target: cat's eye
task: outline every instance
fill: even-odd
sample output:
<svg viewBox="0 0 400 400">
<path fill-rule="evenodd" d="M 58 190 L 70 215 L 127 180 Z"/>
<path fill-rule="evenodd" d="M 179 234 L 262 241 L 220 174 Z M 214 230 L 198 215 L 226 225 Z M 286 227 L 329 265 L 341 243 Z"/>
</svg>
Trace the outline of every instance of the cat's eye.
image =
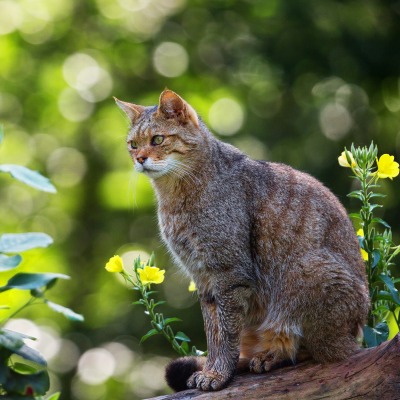
<svg viewBox="0 0 400 400">
<path fill-rule="evenodd" d="M 160 145 L 164 140 L 164 136 L 160 135 L 157 135 L 153 137 L 151 143 L 153 145 Z"/>
<path fill-rule="evenodd" d="M 133 140 L 129 142 L 129 147 L 134 150 L 137 149 L 138 146 L 137 145 L 136 141 Z"/>
</svg>

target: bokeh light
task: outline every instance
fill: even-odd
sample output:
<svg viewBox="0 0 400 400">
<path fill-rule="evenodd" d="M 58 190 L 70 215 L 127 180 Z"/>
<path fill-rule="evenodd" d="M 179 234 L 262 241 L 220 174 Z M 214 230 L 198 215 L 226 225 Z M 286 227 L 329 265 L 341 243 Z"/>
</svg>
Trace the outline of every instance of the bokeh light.
<svg viewBox="0 0 400 400">
<path fill-rule="evenodd" d="M 22 12 L 21 8 L 17 2 L 9 0 L 0 0 L 0 35 L 8 34 L 12 32 L 18 28 L 22 21 Z"/>
<path fill-rule="evenodd" d="M 183 74 L 187 69 L 189 60 L 188 55 L 184 47 L 176 43 L 170 42 L 163 42 L 155 49 L 153 57 L 154 66 L 158 73 L 164 76 L 169 77 L 177 77 Z"/>
<path fill-rule="evenodd" d="M 94 109 L 92 102 L 87 101 L 80 96 L 79 92 L 71 88 L 67 88 L 60 94 L 58 102 L 59 110 L 63 117 L 70 121 L 75 122 L 80 122 L 88 119 L 91 115 Z"/>
<path fill-rule="evenodd" d="M 79 379 L 83 382 L 90 385 L 97 385 L 104 382 L 112 376 L 116 367 L 116 361 L 112 353 L 108 350 L 104 348 L 94 348 L 85 352 L 80 358 L 78 364 L 78 371 Z"/>
<path fill-rule="evenodd" d="M 141 306 L 131 305 L 138 297 L 120 276 L 107 274 L 103 265 L 114 254 L 121 255 L 128 270 L 137 254 L 146 262 L 154 250 L 157 265 L 167 270 L 165 282 L 158 288 L 158 299 L 168 301 L 160 310 L 167 317 L 177 316 L 184 320 L 175 327 L 187 333 L 198 348 L 206 348 L 201 314 L 196 295 L 187 291 L 188 279 L 179 270 L 163 244 L 158 233 L 156 199 L 151 182 L 143 175 L 135 173 L 126 147 L 127 121 L 113 101 L 112 96 L 143 105 L 157 104 L 161 91 L 166 87 L 175 91 L 191 104 L 215 135 L 239 148 L 251 157 L 286 163 L 314 175 L 334 191 L 349 211 L 354 211 L 354 203 L 345 196 L 349 191 L 348 177 L 337 165 L 337 158 L 344 146 L 369 144 L 373 140 L 382 151 L 400 159 L 400 89 L 398 38 L 400 34 L 399 9 L 375 0 L 357 0 L 341 4 L 311 0 L 306 8 L 297 2 L 228 1 L 156 0 L 0 0 L 0 122 L 5 134 L 0 150 L 0 162 L 24 165 L 49 177 L 58 189 L 56 194 L 41 193 L 14 180 L 7 174 L 0 174 L 0 217 L 2 232 L 43 231 L 55 238 L 52 247 L 26 252 L 18 272 L 62 272 L 71 276 L 70 282 L 59 282 L 49 292 L 49 298 L 86 315 L 84 323 L 71 322 L 43 306 L 28 307 L 9 327 L 38 337 L 33 343 L 48 359 L 53 391 L 62 390 L 61 400 L 139 399 L 168 393 L 163 377 L 164 366 L 175 353 L 157 336 L 139 346 L 139 339 L 151 328 Z M 396 228 L 400 219 L 398 181 L 383 186 L 386 195 L 384 219 Z M 0 294 L 0 304 L 21 305 L 29 295 L 14 290 Z M 1 273 L 0 280 L 5 284 L 12 274 Z M 399 231 L 394 228 L 394 240 L 398 243 Z M 0 317 L 6 317 L 9 311 L 1 310 Z M 89 372 L 94 368 L 93 380 Z"/>
<path fill-rule="evenodd" d="M 336 103 L 329 103 L 321 110 L 320 117 L 320 121 L 321 129 L 324 135 L 328 138 L 334 140 L 340 140 L 348 133 L 352 126 L 352 119 L 347 109 L 341 105 Z"/>
<path fill-rule="evenodd" d="M 208 115 L 211 127 L 217 134 L 224 135 L 228 136 L 237 133 L 241 129 L 244 122 L 244 113 L 243 109 L 239 103 L 235 100 L 231 98 L 221 98 L 212 104 Z"/>
</svg>

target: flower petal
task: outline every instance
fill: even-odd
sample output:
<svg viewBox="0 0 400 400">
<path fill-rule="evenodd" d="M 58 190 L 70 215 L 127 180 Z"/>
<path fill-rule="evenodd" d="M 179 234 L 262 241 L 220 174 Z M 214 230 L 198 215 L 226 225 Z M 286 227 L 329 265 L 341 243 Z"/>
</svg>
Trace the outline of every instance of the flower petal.
<svg viewBox="0 0 400 400">
<path fill-rule="evenodd" d="M 164 278 L 165 270 L 160 270 L 160 269 L 156 267 L 152 267 L 147 265 L 143 268 L 138 270 L 140 280 L 143 285 L 155 284 L 159 284 L 163 282 L 165 277 Z"/>
<path fill-rule="evenodd" d="M 123 263 L 121 257 L 117 255 L 114 256 L 109 259 L 109 260 L 106 264 L 105 268 L 108 272 L 117 273 L 122 272 L 123 268 Z"/>
<path fill-rule="evenodd" d="M 377 173 L 378 177 L 382 179 L 388 178 L 393 179 L 393 178 L 398 176 L 400 171 L 399 170 L 399 165 L 398 163 L 394 161 L 394 156 L 392 156 L 388 154 L 383 154 L 379 159 L 379 161 L 377 158 L 377 169 L 378 167 Z"/>
</svg>

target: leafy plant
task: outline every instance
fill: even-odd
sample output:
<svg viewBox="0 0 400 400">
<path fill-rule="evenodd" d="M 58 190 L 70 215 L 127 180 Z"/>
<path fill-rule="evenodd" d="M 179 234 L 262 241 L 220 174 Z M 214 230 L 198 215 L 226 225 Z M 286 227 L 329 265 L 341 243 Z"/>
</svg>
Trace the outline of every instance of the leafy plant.
<svg viewBox="0 0 400 400">
<path fill-rule="evenodd" d="M 26 335 L 6 329 L 5 324 L 22 310 L 31 305 L 41 303 L 46 304 L 53 310 L 62 314 L 71 320 L 82 321 L 83 317 L 67 308 L 52 302 L 46 296 L 46 292 L 55 285 L 58 279 L 69 279 L 69 276 L 56 273 L 15 273 L 4 286 L 0 286 L 0 293 L 13 289 L 29 291 L 31 296 L 27 302 L 15 310 L 6 318 L 0 320 L 0 398 L 13 399 L 42 399 L 48 390 L 50 384 L 45 359 L 35 350 L 25 344 L 24 339 L 36 339 Z M 7 233 L 0 236 L 0 273 L 15 269 L 22 263 L 22 256 L 18 253 L 37 248 L 44 248 L 52 244 L 53 240 L 48 234 L 36 232 L 14 234 Z M 52 193 L 57 191 L 50 181 L 39 173 L 22 166 L 10 164 L 2 164 L 0 168 L 0 172 L 10 173 L 12 177 L 39 190 Z M 59 393 L 55 393 L 46 400 L 55 400 L 59 399 Z M 8 305 L 1 305 L 0 309 L 10 309 Z M 3 137 L 3 133 L 0 127 L 0 144 Z"/>
<path fill-rule="evenodd" d="M 393 245 L 391 228 L 387 222 L 375 215 L 375 209 L 383 208 L 381 204 L 375 203 L 376 199 L 382 198 L 386 196 L 377 191 L 380 187 L 378 183 L 380 179 L 393 179 L 399 175 L 399 164 L 394 161 L 394 157 L 386 154 L 377 159 L 378 151 L 377 147 L 373 143 L 368 147 L 356 147 L 352 144 L 350 152 L 346 149 L 339 158 L 340 165 L 351 168 L 354 178 L 358 183 L 359 188 L 347 195 L 362 202 L 360 212 L 349 214 L 361 226 L 357 233 L 363 258 L 365 262 L 371 301 L 371 308 L 368 318 L 367 324 L 364 328 L 364 346 L 369 347 L 376 346 L 387 339 L 389 335 L 388 318 L 395 320 L 395 328 L 398 333 L 400 327 L 399 311 L 400 301 L 398 289 L 400 279 L 393 276 L 391 270 L 394 265 L 393 260 L 400 252 L 400 245 Z"/>
<path fill-rule="evenodd" d="M 163 314 L 155 311 L 156 308 L 165 303 L 165 301 L 156 301 L 152 296 L 159 292 L 151 290 L 151 284 L 161 284 L 164 280 L 164 275 L 165 271 L 155 267 L 154 260 L 154 255 L 153 253 L 147 263 L 141 262 L 140 257 L 135 259 L 133 265 L 133 274 L 128 273 L 124 270 L 121 257 L 115 256 L 110 259 L 105 268 L 109 272 L 113 272 L 120 273 L 128 283 L 132 285 L 133 289 L 140 293 L 140 299 L 132 304 L 144 306 L 145 310 L 145 314 L 149 316 L 152 327 L 145 335 L 143 335 L 140 342 L 142 343 L 154 335 L 162 335 L 171 345 L 174 350 L 181 356 L 194 355 L 205 355 L 206 353 L 199 350 L 194 346 L 189 347 L 190 338 L 184 333 L 180 331 L 175 334 L 171 326 L 172 323 L 182 321 L 178 318 L 174 317 L 168 318 L 164 318 Z"/>
</svg>

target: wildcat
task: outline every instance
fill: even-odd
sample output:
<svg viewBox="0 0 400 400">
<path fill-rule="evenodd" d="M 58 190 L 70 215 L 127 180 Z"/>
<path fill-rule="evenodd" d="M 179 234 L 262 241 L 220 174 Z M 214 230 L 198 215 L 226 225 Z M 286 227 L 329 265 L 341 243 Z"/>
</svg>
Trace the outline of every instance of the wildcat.
<svg viewBox="0 0 400 400">
<path fill-rule="evenodd" d="M 127 139 L 128 149 L 136 170 L 150 177 L 158 200 L 158 219 L 162 238 L 176 261 L 196 284 L 205 325 L 209 357 L 205 361 L 194 357 L 175 360 L 167 369 L 167 380 L 174 389 L 197 388 L 204 390 L 221 390 L 233 378 L 240 356 L 252 371 L 258 373 L 270 370 L 289 360 L 293 362 L 309 355 L 317 362 L 326 363 L 343 360 L 357 350 L 357 338 L 363 327 L 369 307 L 369 298 L 363 262 L 354 229 L 343 207 L 334 195 L 315 178 L 282 164 L 252 160 L 234 147 L 218 140 L 212 135 L 191 106 L 176 93 L 166 89 L 161 95 L 158 106 L 146 107 L 116 100 L 117 104 L 129 116 L 131 124 Z"/>
</svg>

